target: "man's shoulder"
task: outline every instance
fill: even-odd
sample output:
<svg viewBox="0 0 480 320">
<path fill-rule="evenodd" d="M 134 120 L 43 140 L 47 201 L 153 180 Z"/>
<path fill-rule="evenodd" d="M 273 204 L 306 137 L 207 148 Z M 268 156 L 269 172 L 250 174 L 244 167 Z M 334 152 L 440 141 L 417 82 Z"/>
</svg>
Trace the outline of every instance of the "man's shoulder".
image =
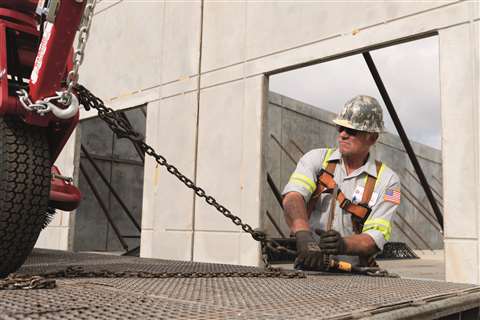
<svg viewBox="0 0 480 320">
<path fill-rule="evenodd" d="M 381 175 L 381 179 L 383 179 L 394 182 L 400 181 L 398 174 L 391 168 L 386 164 L 383 162 L 382 161 Z"/>
<path fill-rule="evenodd" d="M 326 157 L 327 153 L 331 152 L 332 151 L 336 149 L 334 148 L 315 148 L 317 149 L 313 149 L 304 154 L 302 158 L 307 161 L 311 161 L 318 162 L 318 161 L 323 162 L 325 157 Z"/>
</svg>

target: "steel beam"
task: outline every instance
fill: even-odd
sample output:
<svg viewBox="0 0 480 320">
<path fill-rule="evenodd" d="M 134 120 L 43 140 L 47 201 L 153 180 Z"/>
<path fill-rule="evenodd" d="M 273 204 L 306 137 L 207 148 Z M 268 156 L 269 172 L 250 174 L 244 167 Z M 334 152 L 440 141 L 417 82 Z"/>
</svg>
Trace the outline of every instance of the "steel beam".
<svg viewBox="0 0 480 320">
<path fill-rule="evenodd" d="M 444 229 L 443 217 L 434 197 L 426 178 L 415 154 L 398 116 L 391 100 L 380 76 L 369 52 L 363 52 L 363 56 L 371 73 L 384 102 L 396 128 L 402 142 L 416 172 L 423 188 L 431 205 L 437 220 L 442 230 Z"/>
</svg>

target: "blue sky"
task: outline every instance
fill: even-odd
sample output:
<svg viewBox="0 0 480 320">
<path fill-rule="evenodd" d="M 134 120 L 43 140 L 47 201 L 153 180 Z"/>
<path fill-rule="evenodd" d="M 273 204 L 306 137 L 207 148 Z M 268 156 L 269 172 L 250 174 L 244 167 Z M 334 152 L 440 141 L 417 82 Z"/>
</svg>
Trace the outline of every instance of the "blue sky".
<svg viewBox="0 0 480 320">
<path fill-rule="evenodd" d="M 382 78 L 408 137 L 412 140 L 440 149 L 441 145 L 441 127 L 439 74 L 438 37 L 431 37 L 425 39 L 414 41 L 377 50 L 371 52 L 372 57 Z M 359 94 L 365 94 L 370 95 L 378 99 L 384 110 L 384 118 L 387 132 L 397 133 L 364 60 L 361 54 L 279 74 L 270 77 L 270 90 L 327 110 L 337 113 L 348 99 Z"/>
</svg>

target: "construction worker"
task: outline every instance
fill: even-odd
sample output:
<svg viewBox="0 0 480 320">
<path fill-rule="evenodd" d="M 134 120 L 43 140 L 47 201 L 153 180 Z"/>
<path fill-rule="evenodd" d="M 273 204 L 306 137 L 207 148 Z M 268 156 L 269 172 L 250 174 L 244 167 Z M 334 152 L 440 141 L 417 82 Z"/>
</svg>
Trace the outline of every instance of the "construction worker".
<svg viewBox="0 0 480 320">
<path fill-rule="evenodd" d="M 390 239 L 393 215 L 400 202 L 400 182 L 396 173 L 374 158 L 371 148 L 376 142 L 384 127 L 381 107 L 376 99 L 361 94 L 348 101 L 334 121 L 338 132 L 338 149 L 315 149 L 305 154 L 300 160 L 283 192 L 283 203 L 286 221 L 296 238 L 297 250 L 296 267 L 305 270 L 324 270 L 326 266 L 325 256 L 348 262 L 353 265 L 367 265 L 367 259 L 383 249 L 384 244 Z"/>
</svg>

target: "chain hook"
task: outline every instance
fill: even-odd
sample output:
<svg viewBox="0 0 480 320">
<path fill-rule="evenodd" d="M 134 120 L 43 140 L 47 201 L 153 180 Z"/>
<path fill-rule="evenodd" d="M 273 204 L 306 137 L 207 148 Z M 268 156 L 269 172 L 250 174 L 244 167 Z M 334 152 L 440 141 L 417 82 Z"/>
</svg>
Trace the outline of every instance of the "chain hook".
<svg viewBox="0 0 480 320">
<path fill-rule="evenodd" d="M 57 96 L 51 97 L 44 99 L 45 102 L 48 106 L 50 110 L 57 118 L 62 119 L 69 119 L 73 117 L 78 111 L 80 106 L 78 98 L 73 93 L 69 97 L 69 102 L 67 108 L 60 108 L 51 101 L 57 101 L 62 104 L 62 92 L 57 92 Z"/>
</svg>

